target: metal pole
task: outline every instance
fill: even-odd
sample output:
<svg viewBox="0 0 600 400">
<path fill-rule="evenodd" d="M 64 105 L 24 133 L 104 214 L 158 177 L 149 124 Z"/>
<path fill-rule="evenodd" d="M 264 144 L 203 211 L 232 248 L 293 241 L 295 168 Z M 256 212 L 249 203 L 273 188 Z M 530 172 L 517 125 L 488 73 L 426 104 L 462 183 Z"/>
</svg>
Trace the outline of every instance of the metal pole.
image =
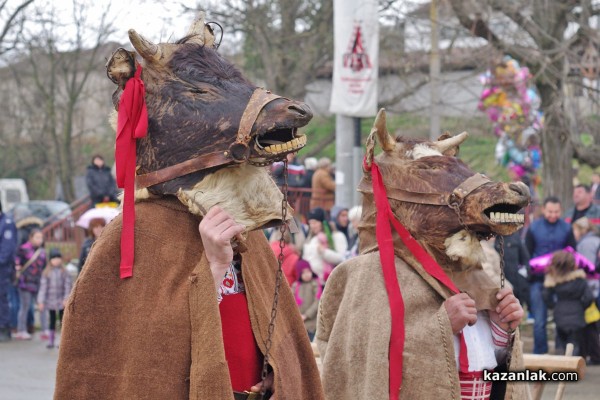
<svg viewBox="0 0 600 400">
<path fill-rule="evenodd" d="M 430 126 L 430 140 L 436 140 L 439 136 L 441 132 L 440 121 L 440 69 L 439 46 L 438 32 L 439 30 L 437 8 L 437 0 L 431 0 L 430 6 L 431 40 L 430 65 L 430 77 L 431 99 Z"/>
<path fill-rule="evenodd" d="M 354 136 L 353 159 L 353 191 L 352 202 L 349 206 L 354 206 L 362 204 L 362 195 L 357 190 L 358 184 L 359 184 L 363 174 L 362 169 L 363 152 L 362 145 L 361 118 L 356 117 L 358 118 L 354 118 Z"/>
<path fill-rule="evenodd" d="M 341 206 L 347 207 L 351 205 L 353 200 L 353 191 L 356 187 L 353 184 L 353 146 L 354 140 L 350 139 L 353 137 L 354 125 L 353 117 L 337 114 L 336 117 L 336 181 L 335 204 Z"/>
</svg>

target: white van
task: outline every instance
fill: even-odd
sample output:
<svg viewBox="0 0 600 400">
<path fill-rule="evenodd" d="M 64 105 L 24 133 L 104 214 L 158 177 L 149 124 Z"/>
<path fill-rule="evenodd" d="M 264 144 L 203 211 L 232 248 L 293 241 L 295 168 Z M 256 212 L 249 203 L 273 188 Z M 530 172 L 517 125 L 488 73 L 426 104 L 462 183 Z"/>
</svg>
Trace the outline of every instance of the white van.
<svg viewBox="0 0 600 400">
<path fill-rule="evenodd" d="M 22 202 L 28 202 L 29 198 L 25 181 L 22 179 L 0 179 L 0 198 L 3 212 L 7 212 L 16 204 Z"/>
</svg>

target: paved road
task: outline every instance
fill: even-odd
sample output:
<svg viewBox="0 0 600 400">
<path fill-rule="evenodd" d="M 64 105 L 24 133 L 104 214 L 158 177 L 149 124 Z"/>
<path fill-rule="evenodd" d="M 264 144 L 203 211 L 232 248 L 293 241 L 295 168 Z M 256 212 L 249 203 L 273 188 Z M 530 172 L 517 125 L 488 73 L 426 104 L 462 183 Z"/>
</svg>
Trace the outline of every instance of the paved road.
<svg viewBox="0 0 600 400">
<path fill-rule="evenodd" d="M 31 341 L 14 341 L 6 343 L 0 343 L 0 400 L 48 400 L 52 399 L 55 375 L 55 369 L 58 356 L 58 349 L 49 350 L 45 348 L 45 344 L 36 337 Z M 575 383 L 568 383 L 563 400 L 598 400 L 600 391 L 600 366 L 592 366 L 587 368 L 586 375 L 582 381 Z M 542 400 L 553 400 L 557 389 L 558 383 L 546 384 Z M 525 338 L 525 350 L 530 344 L 530 339 Z"/>
<path fill-rule="evenodd" d="M 58 349 L 46 349 L 46 343 L 39 339 L 38 333 L 32 341 L 13 341 L 0 343 L 0 400 L 51 400 L 53 395 L 56 365 L 58 356 Z"/>
</svg>

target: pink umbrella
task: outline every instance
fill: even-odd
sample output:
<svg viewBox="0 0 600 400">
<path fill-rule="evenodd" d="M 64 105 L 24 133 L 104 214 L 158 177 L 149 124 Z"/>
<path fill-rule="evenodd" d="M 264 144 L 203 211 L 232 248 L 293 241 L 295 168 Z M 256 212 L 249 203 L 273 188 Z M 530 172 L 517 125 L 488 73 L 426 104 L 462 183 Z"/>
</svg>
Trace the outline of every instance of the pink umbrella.
<svg viewBox="0 0 600 400">
<path fill-rule="evenodd" d="M 589 277 L 595 277 L 598 275 L 595 270 L 595 265 L 584 256 L 575 251 L 572 247 L 568 246 L 562 250 L 572 253 L 574 255 L 577 267 L 583 269 Z M 551 252 L 531 259 L 529 263 L 532 269 L 532 272 L 540 274 L 545 272 L 547 268 L 551 263 L 554 252 Z"/>
<path fill-rule="evenodd" d="M 119 209 L 112 207 L 100 207 L 98 208 L 93 208 L 87 211 L 77 220 L 76 225 L 85 229 L 88 228 L 91 220 L 97 218 L 103 218 L 107 224 L 115 217 L 120 213 Z"/>
</svg>

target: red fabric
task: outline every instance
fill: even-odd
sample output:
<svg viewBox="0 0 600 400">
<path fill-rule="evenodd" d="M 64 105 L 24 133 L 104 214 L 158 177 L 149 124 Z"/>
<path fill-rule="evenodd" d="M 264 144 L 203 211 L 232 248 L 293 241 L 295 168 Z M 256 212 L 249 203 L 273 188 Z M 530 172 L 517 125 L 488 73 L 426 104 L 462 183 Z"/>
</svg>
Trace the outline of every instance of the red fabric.
<svg viewBox="0 0 600 400">
<path fill-rule="evenodd" d="M 299 279 L 298 273 L 296 269 L 296 264 L 299 259 L 299 256 L 295 250 L 291 245 L 286 243 L 283 249 L 283 256 L 282 270 L 287 281 L 290 286 Z M 270 245 L 276 257 L 278 257 L 280 252 L 280 248 L 279 241 L 271 242 Z"/>
<path fill-rule="evenodd" d="M 492 381 L 483 381 L 483 371 L 479 371 L 477 372 L 467 372 L 469 373 L 461 372 L 459 374 L 459 378 L 461 394 L 461 400 L 487 400 L 491 397 Z"/>
<path fill-rule="evenodd" d="M 137 69 L 133 77 L 127 81 L 119 102 L 118 123 L 115 150 L 115 155 L 117 182 L 118 188 L 124 188 L 123 213 L 123 219 L 121 237 L 121 252 L 120 275 L 122 279 L 132 276 L 132 271 L 134 260 L 134 230 L 135 216 L 134 199 L 136 164 L 136 139 L 147 136 L 148 118 L 145 97 L 144 83 L 141 79 L 142 66 L 137 65 Z"/>
<path fill-rule="evenodd" d="M 252 330 L 249 314 L 247 301 L 245 293 L 239 293 L 224 296 L 219 306 L 220 310 L 225 353 L 231 379 L 233 390 L 241 392 L 248 390 L 254 385 L 261 381 L 261 377 L 263 362 L 263 357 L 256 343 Z"/>
<path fill-rule="evenodd" d="M 390 305 L 391 319 L 391 332 L 389 356 L 390 369 L 389 373 L 390 385 L 390 399 L 398 399 L 402 383 L 402 355 L 405 337 L 404 320 L 404 305 L 395 269 L 393 241 L 390 222 L 405 245 L 429 274 L 455 293 L 459 293 L 458 289 L 435 261 L 419 244 L 408 231 L 394 216 L 389 203 L 381 174 L 375 161 L 369 169 L 365 159 L 362 164 L 367 170 L 371 170 L 374 197 L 377 209 L 377 223 L 376 236 L 380 252 L 383 274 Z M 459 363 L 461 371 L 468 372 L 468 359 L 466 343 L 463 334 L 459 333 L 460 346 Z"/>
</svg>

